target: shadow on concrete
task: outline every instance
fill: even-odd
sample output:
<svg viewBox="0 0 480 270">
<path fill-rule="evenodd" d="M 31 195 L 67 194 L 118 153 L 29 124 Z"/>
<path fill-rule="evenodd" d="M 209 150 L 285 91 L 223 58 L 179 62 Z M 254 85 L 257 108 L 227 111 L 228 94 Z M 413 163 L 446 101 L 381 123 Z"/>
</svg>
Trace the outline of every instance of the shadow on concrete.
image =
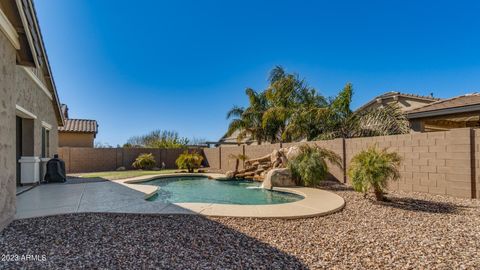
<svg viewBox="0 0 480 270">
<path fill-rule="evenodd" d="M 20 261 L 2 262 L 4 267 L 12 269 L 25 267 L 34 269 L 47 268 L 124 268 L 201 269 L 308 269 L 299 259 L 276 248 L 220 223 L 198 215 L 153 215 L 101 213 L 81 213 L 17 220 L 10 224 L 0 235 L 0 251 L 4 254 L 24 254 L 29 250 L 35 254 L 46 255 L 46 261 Z"/>
<path fill-rule="evenodd" d="M 101 182 L 110 181 L 108 180 L 100 177 L 90 178 L 86 178 L 75 176 L 68 176 L 67 174 L 67 182 L 66 180 L 65 184 L 79 184 L 88 183 Z"/>
</svg>

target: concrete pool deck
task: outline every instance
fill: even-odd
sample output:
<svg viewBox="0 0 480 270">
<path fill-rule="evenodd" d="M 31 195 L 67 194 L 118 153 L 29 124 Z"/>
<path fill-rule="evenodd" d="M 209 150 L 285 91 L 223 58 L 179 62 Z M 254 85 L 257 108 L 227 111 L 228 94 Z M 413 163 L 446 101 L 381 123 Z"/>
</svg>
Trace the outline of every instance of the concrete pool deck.
<svg viewBox="0 0 480 270">
<path fill-rule="evenodd" d="M 42 185 L 17 196 L 17 208 L 16 219 L 62 214 L 89 212 L 114 213 L 168 214 L 197 214 L 209 216 L 247 217 L 266 218 L 300 218 L 325 215 L 341 210 L 344 206 L 345 202 L 343 198 L 333 193 L 319 189 L 300 187 L 274 188 L 274 190 L 289 192 L 305 196 L 303 200 L 284 204 L 262 205 L 244 205 L 201 203 L 167 203 L 159 201 L 149 201 L 145 199 L 157 193 L 158 187 L 140 184 L 151 179 L 185 176 L 205 176 L 221 180 L 225 175 L 208 173 L 200 174 L 183 174 L 175 173 L 144 176 L 120 180 L 110 180 L 112 181 L 72 184 L 48 184 Z"/>
</svg>

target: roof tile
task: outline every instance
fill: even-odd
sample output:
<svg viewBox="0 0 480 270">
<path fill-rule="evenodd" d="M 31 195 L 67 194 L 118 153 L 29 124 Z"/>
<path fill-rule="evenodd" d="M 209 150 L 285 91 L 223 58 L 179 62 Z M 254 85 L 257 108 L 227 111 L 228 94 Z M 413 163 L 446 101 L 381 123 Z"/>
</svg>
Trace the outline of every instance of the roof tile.
<svg viewBox="0 0 480 270">
<path fill-rule="evenodd" d="M 408 114 L 423 112 L 427 112 L 445 109 L 462 107 L 471 105 L 475 105 L 480 104 L 480 93 L 471 93 L 473 94 L 468 94 L 447 99 L 440 100 L 429 104 L 419 108 L 409 111 Z"/>
<path fill-rule="evenodd" d="M 63 127 L 59 127 L 58 131 L 63 132 L 73 132 L 92 133 L 97 133 L 98 131 L 98 125 L 96 121 L 95 120 L 79 119 L 65 119 L 65 123 Z"/>
</svg>

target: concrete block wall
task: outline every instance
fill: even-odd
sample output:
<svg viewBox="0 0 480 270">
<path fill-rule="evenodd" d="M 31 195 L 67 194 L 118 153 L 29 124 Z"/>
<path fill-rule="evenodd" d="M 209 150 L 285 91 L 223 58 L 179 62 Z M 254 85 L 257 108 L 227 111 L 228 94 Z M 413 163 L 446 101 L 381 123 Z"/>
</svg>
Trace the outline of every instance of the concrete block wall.
<svg viewBox="0 0 480 270">
<path fill-rule="evenodd" d="M 206 161 L 206 165 L 210 168 L 214 170 L 220 170 L 220 154 L 221 148 L 204 148 L 203 151 L 204 156 Z"/>
<path fill-rule="evenodd" d="M 121 162 L 117 161 L 116 168 L 123 166 L 127 169 L 134 169 L 132 165 L 135 160 L 139 155 L 144 153 L 149 154 L 153 154 L 156 163 L 159 168 L 161 165 L 161 156 L 160 149 L 140 148 L 117 148 L 115 149 L 122 157 Z"/>
<path fill-rule="evenodd" d="M 345 156 L 344 153 L 344 139 L 337 139 L 333 140 L 317 141 L 311 143 L 332 151 L 338 154 L 342 160 L 341 159 L 342 167 L 339 167 L 335 165 L 328 162 L 327 162 L 331 176 L 336 180 L 341 182 L 345 182 L 345 178 L 344 167 L 345 166 L 344 161 Z"/>
<path fill-rule="evenodd" d="M 133 169 L 132 164 L 137 157 L 143 153 L 149 153 L 153 154 L 158 167 L 161 167 L 162 162 L 164 162 L 167 169 L 172 169 L 176 168 L 175 162 L 179 155 L 185 151 L 184 149 L 160 149 L 138 148 L 105 148 L 61 147 L 58 150 L 59 157 L 65 161 L 67 173 L 80 173 L 106 171 L 112 171 L 122 166 L 128 169 Z M 190 151 L 196 151 L 191 149 Z M 199 152 L 202 152 L 200 148 Z"/>
<path fill-rule="evenodd" d="M 102 171 L 114 171 L 117 167 L 117 152 L 115 148 L 103 148 L 99 149 L 93 148 L 68 148 L 59 148 L 59 156 L 65 163 L 67 173 L 95 172 Z"/>
<path fill-rule="evenodd" d="M 319 141 L 307 142 L 334 151 L 343 159 L 344 167 L 340 168 L 329 164 L 331 177 L 341 182 L 348 182 L 346 174 L 350 161 L 355 154 L 373 145 L 397 152 L 402 158 L 402 163 L 400 167 L 401 178 L 390 185 L 388 189 L 412 192 L 420 192 L 468 198 L 480 198 L 480 130 L 465 128 L 442 132 L 420 133 L 401 135 Z M 165 161 L 167 168 L 176 168 L 175 161 L 184 150 L 180 149 L 139 149 L 135 148 L 125 149 L 60 148 L 59 153 L 61 158 L 65 160 L 68 172 L 72 173 L 114 170 L 120 166 L 131 168 L 131 164 L 140 153 L 151 153 L 155 156 L 158 166 Z M 235 169 L 235 160 L 230 155 L 245 154 L 251 159 L 267 155 L 276 149 L 304 144 L 306 142 L 279 144 L 226 147 L 197 149 L 205 156 L 205 164 L 213 170 L 224 172 Z M 243 168 L 244 163 L 240 162 L 239 169 Z"/>
<path fill-rule="evenodd" d="M 185 150 L 186 149 L 161 149 L 161 161 L 165 163 L 167 169 L 173 169 L 177 168 L 175 161 Z M 195 151 L 199 152 L 201 155 L 201 149 L 195 150 L 190 148 L 189 152 Z"/>
<path fill-rule="evenodd" d="M 282 147 L 281 146 L 278 142 L 277 144 L 253 145 L 246 145 L 245 148 L 245 155 L 250 159 L 252 159 L 262 157 L 272 153 L 274 150 L 278 150 Z"/>
<path fill-rule="evenodd" d="M 235 169 L 236 160 L 232 158 L 232 155 L 244 154 L 244 146 L 237 146 L 233 147 L 220 147 L 221 155 L 221 165 L 220 170 L 224 172 L 226 171 L 230 171 Z M 240 162 L 239 167 L 239 169 L 243 169 L 243 162 Z"/>
<path fill-rule="evenodd" d="M 400 167 L 401 177 L 400 181 L 394 182 L 389 188 L 395 190 L 422 192 L 426 193 L 448 195 L 469 198 L 472 196 L 471 185 L 472 175 L 471 164 L 472 160 L 471 149 L 471 130 L 467 128 L 443 132 L 419 133 L 402 135 L 362 138 L 346 139 L 346 157 L 347 169 L 352 157 L 356 154 L 372 145 L 376 145 L 382 148 L 386 148 L 390 151 L 399 153 L 403 160 Z"/>
</svg>

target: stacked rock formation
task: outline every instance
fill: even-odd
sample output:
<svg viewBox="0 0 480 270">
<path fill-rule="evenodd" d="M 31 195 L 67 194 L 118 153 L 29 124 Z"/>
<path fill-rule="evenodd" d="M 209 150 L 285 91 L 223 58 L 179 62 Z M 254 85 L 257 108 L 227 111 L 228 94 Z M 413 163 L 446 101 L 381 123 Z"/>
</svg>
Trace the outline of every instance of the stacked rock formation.
<svg viewBox="0 0 480 270">
<path fill-rule="evenodd" d="M 300 150 L 297 146 L 293 146 L 288 148 L 282 148 L 262 157 L 248 160 L 245 161 L 245 168 L 236 172 L 230 171 L 226 173 L 227 177 L 232 178 L 241 178 L 251 180 L 259 181 L 263 181 L 268 172 L 273 169 L 280 168 L 286 168 L 287 166 L 288 160 L 293 158 L 298 155 Z"/>
</svg>

